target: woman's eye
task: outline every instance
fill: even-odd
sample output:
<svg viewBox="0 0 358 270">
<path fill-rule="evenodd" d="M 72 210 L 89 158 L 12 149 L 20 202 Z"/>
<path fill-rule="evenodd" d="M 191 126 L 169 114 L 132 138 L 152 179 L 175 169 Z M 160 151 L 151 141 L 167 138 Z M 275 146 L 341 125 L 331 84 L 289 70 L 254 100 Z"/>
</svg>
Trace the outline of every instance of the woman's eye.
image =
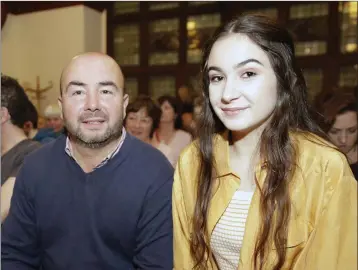
<svg viewBox="0 0 358 270">
<path fill-rule="evenodd" d="M 210 82 L 221 82 L 219 81 L 223 80 L 223 76 L 215 75 L 217 76 L 211 76 L 210 78 Z"/>
<path fill-rule="evenodd" d="M 247 71 L 249 72 L 245 72 L 242 76 L 244 78 L 249 78 L 254 76 L 257 75 L 255 72 Z"/>
<path fill-rule="evenodd" d="M 338 134 L 338 131 L 334 130 L 332 130 L 328 133 L 334 134 L 332 135 Z"/>
</svg>

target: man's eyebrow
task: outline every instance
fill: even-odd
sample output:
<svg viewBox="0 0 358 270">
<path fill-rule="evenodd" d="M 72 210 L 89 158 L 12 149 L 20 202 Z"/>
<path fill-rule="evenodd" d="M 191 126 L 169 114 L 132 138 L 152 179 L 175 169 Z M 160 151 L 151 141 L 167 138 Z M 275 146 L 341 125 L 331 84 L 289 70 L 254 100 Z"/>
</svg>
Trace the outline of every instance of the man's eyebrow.
<svg viewBox="0 0 358 270">
<path fill-rule="evenodd" d="M 66 92 L 70 86 L 84 86 L 88 85 L 80 81 L 71 81 L 67 84 L 66 88 Z"/>
<path fill-rule="evenodd" d="M 98 85 L 103 86 L 112 86 L 118 90 L 120 88 L 112 81 L 102 81 L 98 83 Z"/>
</svg>

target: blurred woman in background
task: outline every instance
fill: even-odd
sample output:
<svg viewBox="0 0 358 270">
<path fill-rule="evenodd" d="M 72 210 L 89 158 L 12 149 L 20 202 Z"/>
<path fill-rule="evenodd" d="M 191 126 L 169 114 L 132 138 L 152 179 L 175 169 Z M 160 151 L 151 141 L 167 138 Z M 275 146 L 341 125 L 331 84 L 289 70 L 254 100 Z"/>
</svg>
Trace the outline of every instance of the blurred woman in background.
<svg viewBox="0 0 358 270">
<path fill-rule="evenodd" d="M 171 164 L 174 164 L 174 158 L 169 147 L 164 144 L 159 144 L 153 141 L 153 135 L 154 131 L 158 128 L 162 113 L 160 108 L 149 96 L 141 95 L 134 101 L 127 106 L 126 117 L 124 121 L 124 125 L 128 133 L 149 144 L 155 147 L 163 153 L 167 158 Z"/>
<path fill-rule="evenodd" d="M 178 101 L 175 97 L 169 96 L 161 96 L 158 100 L 160 107 L 161 105 L 162 114 L 159 125 L 158 129 L 154 133 L 152 143 L 159 147 L 169 147 L 170 151 L 170 155 L 172 158 L 172 163 L 174 167 L 181 152 L 192 140 L 192 136 L 187 132 L 180 129 L 181 125 L 180 111 Z"/>
<path fill-rule="evenodd" d="M 328 93 L 323 97 L 321 97 L 322 101 L 318 105 L 317 111 L 322 115 L 321 123 L 325 132 L 327 132 L 331 140 L 342 152 L 346 154 L 352 170 L 357 180 L 358 178 L 358 162 L 357 137 L 358 133 L 357 110 L 357 100 L 353 93 L 348 92 L 344 92 L 344 89 L 337 89 L 332 93 Z"/>
</svg>

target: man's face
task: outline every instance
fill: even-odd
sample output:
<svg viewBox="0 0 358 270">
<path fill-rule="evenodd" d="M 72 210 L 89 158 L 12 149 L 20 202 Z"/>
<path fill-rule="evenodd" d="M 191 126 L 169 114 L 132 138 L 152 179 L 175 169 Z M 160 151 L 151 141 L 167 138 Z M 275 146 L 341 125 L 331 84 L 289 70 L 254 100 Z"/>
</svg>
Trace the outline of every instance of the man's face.
<svg viewBox="0 0 358 270">
<path fill-rule="evenodd" d="M 123 94 L 123 87 L 124 81 L 123 76 L 118 66 L 112 59 L 107 56 L 94 54 L 80 56 L 74 59 L 68 67 L 63 73 L 61 85 L 62 85 L 60 103 L 62 110 L 64 123 L 72 139 L 85 146 L 91 148 L 97 148 L 106 145 L 112 141 L 117 139 L 121 136 L 123 120 L 128 102 L 128 96 Z"/>
</svg>

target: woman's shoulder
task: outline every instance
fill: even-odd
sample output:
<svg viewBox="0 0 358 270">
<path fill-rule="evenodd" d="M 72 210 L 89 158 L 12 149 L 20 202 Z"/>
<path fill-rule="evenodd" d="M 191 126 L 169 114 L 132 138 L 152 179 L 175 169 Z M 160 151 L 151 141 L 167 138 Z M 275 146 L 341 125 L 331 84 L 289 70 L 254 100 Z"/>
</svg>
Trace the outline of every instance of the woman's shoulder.
<svg viewBox="0 0 358 270">
<path fill-rule="evenodd" d="M 177 130 L 176 131 L 176 137 L 182 139 L 190 139 L 192 138 L 191 134 L 183 130 L 179 129 Z"/>
<path fill-rule="evenodd" d="M 300 170 L 306 175 L 314 173 L 321 176 L 325 175 L 332 179 L 334 178 L 338 179 L 344 176 L 350 176 L 349 164 L 347 159 L 345 155 L 337 149 L 334 145 L 322 138 L 318 136 L 311 133 L 294 133 L 291 137 L 296 149 L 298 165 Z"/>
<path fill-rule="evenodd" d="M 185 147 L 182 151 L 179 159 L 181 166 L 190 166 L 190 168 L 197 168 L 199 165 L 200 155 L 201 155 L 199 139 L 197 138 L 194 140 Z M 219 151 L 224 150 L 223 147 L 227 142 L 225 138 L 225 135 L 219 134 L 215 134 L 213 137 L 213 154 L 217 153 Z"/>
</svg>

